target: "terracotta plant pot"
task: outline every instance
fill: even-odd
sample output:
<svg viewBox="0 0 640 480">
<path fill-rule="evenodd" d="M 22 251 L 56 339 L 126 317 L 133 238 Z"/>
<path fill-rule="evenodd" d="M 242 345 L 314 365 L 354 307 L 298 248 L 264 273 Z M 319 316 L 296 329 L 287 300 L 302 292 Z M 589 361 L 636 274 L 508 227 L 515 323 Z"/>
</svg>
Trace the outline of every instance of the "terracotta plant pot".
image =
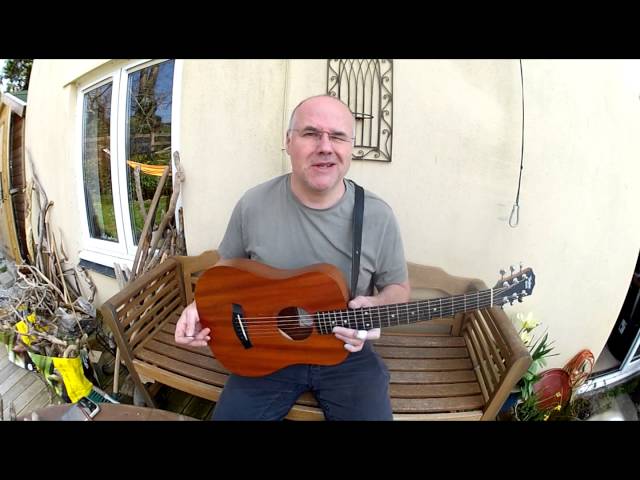
<svg viewBox="0 0 640 480">
<path fill-rule="evenodd" d="M 538 400 L 536 406 L 541 410 L 549 410 L 558 406 L 565 407 L 570 400 L 572 392 L 569 375 L 564 369 L 558 368 L 545 370 L 541 373 L 538 381 L 533 386 L 533 390 Z"/>
</svg>

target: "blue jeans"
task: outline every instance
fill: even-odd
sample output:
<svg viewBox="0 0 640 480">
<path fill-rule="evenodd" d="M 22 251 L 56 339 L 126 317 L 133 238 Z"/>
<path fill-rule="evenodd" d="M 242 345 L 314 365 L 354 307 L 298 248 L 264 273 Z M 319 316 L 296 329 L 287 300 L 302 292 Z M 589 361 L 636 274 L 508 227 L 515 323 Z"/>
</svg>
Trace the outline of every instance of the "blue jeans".
<svg viewBox="0 0 640 480">
<path fill-rule="evenodd" d="M 310 391 L 314 394 L 327 420 L 392 420 L 392 413 L 389 395 L 389 374 L 385 364 L 366 342 L 364 347 L 360 352 L 350 353 L 344 362 L 332 366 L 294 365 L 284 368 L 264 377 L 245 377 L 233 374 L 229 377 L 212 415 L 212 420 L 282 420 L 302 393 Z"/>
</svg>

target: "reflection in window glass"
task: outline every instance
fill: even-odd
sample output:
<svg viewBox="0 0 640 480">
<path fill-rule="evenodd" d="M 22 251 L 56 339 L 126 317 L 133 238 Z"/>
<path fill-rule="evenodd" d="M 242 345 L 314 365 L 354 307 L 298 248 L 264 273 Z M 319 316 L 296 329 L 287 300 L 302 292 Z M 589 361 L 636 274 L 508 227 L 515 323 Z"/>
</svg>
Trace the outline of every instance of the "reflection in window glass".
<svg viewBox="0 0 640 480">
<path fill-rule="evenodd" d="M 117 242 L 118 238 L 114 210 L 112 191 L 110 157 L 110 124 L 112 84 L 108 83 L 85 93 L 83 101 L 82 157 L 84 181 L 86 211 L 91 238 Z"/>
<path fill-rule="evenodd" d="M 135 71 L 128 76 L 127 100 L 126 149 L 127 161 L 141 164 L 140 185 L 146 213 L 147 213 L 163 170 L 148 167 L 171 165 L 171 114 L 174 61 L 170 60 Z M 140 210 L 137 196 L 134 172 L 135 164 L 128 163 L 127 178 L 130 214 L 134 239 L 134 244 L 138 244 L 144 223 L 144 218 Z M 169 177 L 162 192 L 156 215 L 156 225 L 167 210 L 172 190 L 171 176 Z"/>
</svg>

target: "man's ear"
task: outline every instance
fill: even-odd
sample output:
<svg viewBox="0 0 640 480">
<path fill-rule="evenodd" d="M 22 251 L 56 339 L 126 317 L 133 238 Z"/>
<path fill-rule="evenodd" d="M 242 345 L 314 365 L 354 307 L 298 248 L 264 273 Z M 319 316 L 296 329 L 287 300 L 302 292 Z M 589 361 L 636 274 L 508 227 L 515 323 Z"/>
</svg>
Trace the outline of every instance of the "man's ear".
<svg viewBox="0 0 640 480">
<path fill-rule="evenodd" d="M 289 148 L 291 141 L 291 136 L 290 131 L 287 131 L 285 137 L 285 150 L 289 155 Z"/>
</svg>

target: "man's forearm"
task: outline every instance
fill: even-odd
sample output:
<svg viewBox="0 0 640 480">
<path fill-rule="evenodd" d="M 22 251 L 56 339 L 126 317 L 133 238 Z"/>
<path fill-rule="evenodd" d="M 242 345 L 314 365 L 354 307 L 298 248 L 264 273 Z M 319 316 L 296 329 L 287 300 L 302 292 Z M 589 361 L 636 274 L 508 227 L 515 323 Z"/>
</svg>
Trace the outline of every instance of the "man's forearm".
<svg viewBox="0 0 640 480">
<path fill-rule="evenodd" d="M 405 303 L 409 301 L 410 297 L 410 285 L 408 281 L 398 284 L 392 284 L 388 285 L 375 296 L 374 300 L 377 305 L 385 305 L 399 303 Z"/>
</svg>

